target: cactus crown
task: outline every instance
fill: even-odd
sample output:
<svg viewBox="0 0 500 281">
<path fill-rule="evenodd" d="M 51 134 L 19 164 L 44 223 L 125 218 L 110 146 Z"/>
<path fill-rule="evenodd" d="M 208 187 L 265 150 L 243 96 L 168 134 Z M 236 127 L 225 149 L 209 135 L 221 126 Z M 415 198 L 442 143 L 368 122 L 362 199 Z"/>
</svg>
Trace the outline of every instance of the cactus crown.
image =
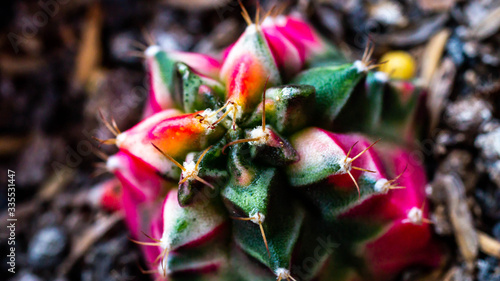
<svg viewBox="0 0 500 281">
<path fill-rule="evenodd" d="M 131 129 L 121 132 L 114 121 L 104 123 L 116 138 L 99 142 L 118 146 L 119 152 L 106 161 L 122 184 L 121 206 L 135 242 L 142 246 L 150 272 L 161 280 L 384 280 L 392 278 L 409 265 L 436 266 L 440 261 L 440 251 L 431 237 L 424 196 L 425 174 L 420 165 L 411 161 L 404 144 L 416 131 L 413 117 L 420 92 L 410 81 L 390 80 L 387 75 L 373 70 L 379 65 L 371 63 L 374 46 L 367 47 L 362 59 L 351 63 L 333 46 L 329 44 L 307 23 L 299 17 L 268 12 L 261 23 L 258 10 L 254 24 L 244 7 L 242 14 L 248 25 L 244 33 L 227 51 L 222 63 L 206 55 L 163 50 L 155 45 L 146 49 L 144 56 L 150 79 L 150 93 L 142 121 Z M 369 141 L 376 136 L 383 136 L 385 141 L 373 147 L 378 141 Z M 402 85 L 411 85 L 411 93 L 402 92 Z"/>
</svg>

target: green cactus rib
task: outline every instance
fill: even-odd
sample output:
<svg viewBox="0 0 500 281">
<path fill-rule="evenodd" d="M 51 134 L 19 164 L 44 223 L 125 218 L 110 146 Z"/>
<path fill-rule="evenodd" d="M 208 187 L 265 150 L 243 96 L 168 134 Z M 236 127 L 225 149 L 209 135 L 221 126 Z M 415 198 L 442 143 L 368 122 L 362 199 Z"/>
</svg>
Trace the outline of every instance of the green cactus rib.
<svg viewBox="0 0 500 281">
<path fill-rule="evenodd" d="M 363 72 L 358 71 L 358 69 L 351 64 L 344 64 L 344 65 L 324 67 L 320 67 L 307 70 L 295 78 L 292 82 L 297 84 L 314 86 L 316 90 L 316 111 L 321 120 L 327 124 L 331 124 L 340 112 L 351 96 L 355 87 L 357 86 L 359 82 L 366 74 Z"/>
</svg>

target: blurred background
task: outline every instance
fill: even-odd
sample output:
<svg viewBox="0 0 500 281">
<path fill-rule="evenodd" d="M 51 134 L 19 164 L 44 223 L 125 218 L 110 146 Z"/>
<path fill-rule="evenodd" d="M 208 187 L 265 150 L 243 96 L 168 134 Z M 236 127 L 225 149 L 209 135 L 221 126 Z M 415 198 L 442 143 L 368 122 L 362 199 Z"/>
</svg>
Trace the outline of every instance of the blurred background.
<svg viewBox="0 0 500 281">
<path fill-rule="evenodd" d="M 147 93 L 146 76 L 137 46 L 139 42 L 147 44 L 150 37 L 167 50 L 187 50 L 219 56 L 222 50 L 239 37 L 245 26 L 238 2 L 226 0 L 165 0 L 161 1 L 117 0 L 3 0 L 0 5 L 0 188 L 1 225 L 7 221 L 7 193 L 8 169 L 15 171 L 16 235 L 16 274 L 8 273 L 8 232 L 2 227 L 0 242 L 2 279 L 29 281 L 46 280 L 149 280 L 138 270 L 142 262 L 139 250 L 130 242 L 120 215 L 100 208 L 95 190 L 112 176 L 98 172 L 99 158 L 93 136 L 104 139 L 110 136 L 100 120 L 99 111 L 115 118 L 119 128 L 128 129 L 139 120 Z M 436 233 L 449 245 L 448 261 L 444 269 L 447 280 L 500 280 L 500 175 L 500 33 L 500 0 L 318 0 L 278 1 L 260 0 L 264 9 L 285 2 L 288 10 L 301 12 L 325 36 L 353 58 L 360 58 L 368 40 L 375 44 L 375 59 L 392 50 L 404 50 L 416 58 L 416 77 L 429 91 L 430 128 L 427 136 L 419 145 L 419 156 L 426 161 L 432 188 L 448 180 L 447 189 L 429 188 Z M 401 280 L 422 280 L 418 272 L 410 270 L 401 276 Z M 256 0 L 242 1 L 251 14 L 255 14 Z M 477 239 L 476 229 L 492 240 Z M 107 154 L 115 152 L 111 146 L 100 149 Z M 456 194 L 450 201 L 448 194 Z"/>
</svg>

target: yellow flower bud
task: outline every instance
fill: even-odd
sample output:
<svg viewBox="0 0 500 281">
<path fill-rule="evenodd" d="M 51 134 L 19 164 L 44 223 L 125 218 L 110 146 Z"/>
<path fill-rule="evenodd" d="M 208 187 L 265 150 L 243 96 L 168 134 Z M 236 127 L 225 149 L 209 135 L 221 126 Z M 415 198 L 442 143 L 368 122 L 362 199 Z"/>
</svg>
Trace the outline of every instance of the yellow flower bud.
<svg viewBox="0 0 500 281">
<path fill-rule="evenodd" d="M 402 79 L 404 80 L 413 78 L 415 74 L 416 67 L 416 63 L 413 57 L 408 53 L 404 51 L 392 51 L 383 55 L 379 62 L 385 62 L 380 66 L 380 70 L 388 74 L 391 78 L 396 79 Z"/>
</svg>

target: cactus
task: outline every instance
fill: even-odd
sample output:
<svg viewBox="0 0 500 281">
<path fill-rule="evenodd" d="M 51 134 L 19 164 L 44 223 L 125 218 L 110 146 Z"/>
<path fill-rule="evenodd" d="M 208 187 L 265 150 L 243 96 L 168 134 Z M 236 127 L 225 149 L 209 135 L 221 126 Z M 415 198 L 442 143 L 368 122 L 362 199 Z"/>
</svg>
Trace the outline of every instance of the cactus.
<svg viewBox="0 0 500 281">
<path fill-rule="evenodd" d="M 414 117 L 422 92 L 409 81 L 392 80 L 385 73 L 374 71 L 370 59 L 373 48 L 369 46 L 362 59 L 351 63 L 334 46 L 329 44 L 307 23 L 297 16 L 269 14 L 260 23 L 258 15 L 254 24 L 244 9 L 244 16 L 248 26 L 239 39 L 228 49 L 222 63 L 205 55 L 164 51 L 156 45 L 145 49 L 146 64 L 150 79 L 150 94 L 142 122 L 122 133 L 113 122 L 105 124 L 117 137 L 101 142 L 116 145 L 120 151 L 106 160 L 106 167 L 122 183 L 121 204 L 133 241 L 141 245 L 148 268 L 143 272 L 153 274 L 157 280 L 389 280 L 409 266 L 437 267 L 442 261 L 440 246 L 433 238 L 424 191 L 426 179 L 422 166 L 410 157 L 408 141 L 416 136 Z M 379 136 L 385 138 L 379 143 L 372 141 Z"/>
</svg>

